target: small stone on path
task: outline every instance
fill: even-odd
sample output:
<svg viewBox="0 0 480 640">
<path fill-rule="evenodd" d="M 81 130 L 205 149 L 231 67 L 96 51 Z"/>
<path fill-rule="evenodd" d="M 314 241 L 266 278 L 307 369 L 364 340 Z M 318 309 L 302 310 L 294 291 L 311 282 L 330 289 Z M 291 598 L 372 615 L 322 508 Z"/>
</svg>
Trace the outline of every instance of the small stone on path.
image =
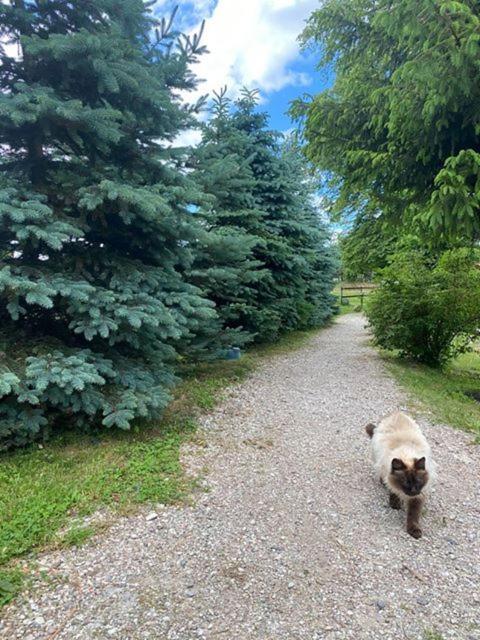
<svg viewBox="0 0 480 640">
<path fill-rule="evenodd" d="M 151 512 L 146 516 L 146 520 L 148 521 L 152 521 L 157 519 L 158 518 L 158 514 L 155 512 Z"/>
</svg>

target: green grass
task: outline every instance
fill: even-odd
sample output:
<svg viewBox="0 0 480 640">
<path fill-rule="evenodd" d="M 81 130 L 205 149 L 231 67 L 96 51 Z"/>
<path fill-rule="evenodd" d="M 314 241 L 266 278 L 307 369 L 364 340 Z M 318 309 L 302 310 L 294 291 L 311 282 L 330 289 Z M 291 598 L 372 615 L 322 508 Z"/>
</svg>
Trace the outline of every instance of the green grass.
<svg viewBox="0 0 480 640">
<path fill-rule="evenodd" d="M 470 391 L 480 391 L 480 353 L 476 351 L 459 356 L 454 360 L 443 370 L 430 368 L 426 366 L 399 360 L 390 355 L 385 355 L 389 368 L 401 385 L 405 387 L 419 408 L 428 411 L 439 421 L 475 434 L 475 441 L 480 443 L 480 403 L 469 397 L 464 393 Z"/>
<path fill-rule="evenodd" d="M 428 630 L 424 632 L 424 640 L 444 640 L 443 636 L 439 633 L 433 630 Z"/>
<path fill-rule="evenodd" d="M 342 316 L 342 315 L 361 312 L 360 297 L 357 302 L 355 299 L 350 299 L 350 304 L 339 304 L 339 311 L 338 315 Z"/>
<path fill-rule="evenodd" d="M 90 525 L 83 525 L 75 525 L 66 530 L 64 534 L 59 537 L 59 546 L 80 546 L 94 535 L 100 530 L 100 526 Z"/>
<path fill-rule="evenodd" d="M 0 569 L 0 607 L 1 607 L 9 603 L 22 589 L 25 579 L 25 575 L 18 566 L 10 569 Z"/>
<path fill-rule="evenodd" d="M 0 467 L 0 507 L 2 514 L 0 529 L 0 566 L 12 558 L 51 543 L 66 543 L 65 539 L 55 540 L 55 533 L 70 520 L 81 518 L 100 505 L 109 506 L 117 510 L 130 505 L 152 500 L 171 502 L 181 499 L 186 488 L 178 458 L 179 445 L 193 429 L 193 422 L 183 419 L 177 422 L 166 422 L 160 427 L 143 432 L 122 434 L 106 434 L 95 438 L 69 434 L 55 440 L 40 449 L 33 447 L 26 450 L 2 456 Z"/>
<path fill-rule="evenodd" d="M 123 514 L 143 503 L 175 503 L 186 499 L 193 487 L 192 481 L 185 478 L 179 458 L 181 443 L 194 437 L 197 416 L 203 411 L 212 409 L 222 396 L 222 391 L 226 386 L 239 381 L 255 368 L 264 357 L 301 347 L 316 332 L 298 332 L 287 335 L 274 345 L 252 349 L 238 361 L 221 361 L 184 368 L 182 374 L 184 381 L 176 388 L 174 400 L 157 424 L 139 425 L 129 432 L 106 431 L 89 434 L 64 433 L 44 444 L 2 454 L 0 461 L 0 604 L 7 602 L 21 589 L 22 575 L 20 568 L 22 556 L 48 548 L 81 544 L 97 531 L 97 527 L 83 521 L 84 517 L 103 507 Z"/>
</svg>

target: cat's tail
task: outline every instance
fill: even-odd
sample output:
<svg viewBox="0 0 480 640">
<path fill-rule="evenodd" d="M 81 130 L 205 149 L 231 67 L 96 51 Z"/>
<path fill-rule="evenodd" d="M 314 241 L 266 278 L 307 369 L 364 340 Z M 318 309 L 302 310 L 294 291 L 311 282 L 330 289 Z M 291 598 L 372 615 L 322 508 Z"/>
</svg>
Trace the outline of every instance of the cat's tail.
<svg viewBox="0 0 480 640">
<path fill-rule="evenodd" d="M 367 424 L 365 428 L 366 432 L 371 439 L 373 436 L 376 425 L 370 423 L 368 424 Z"/>
</svg>

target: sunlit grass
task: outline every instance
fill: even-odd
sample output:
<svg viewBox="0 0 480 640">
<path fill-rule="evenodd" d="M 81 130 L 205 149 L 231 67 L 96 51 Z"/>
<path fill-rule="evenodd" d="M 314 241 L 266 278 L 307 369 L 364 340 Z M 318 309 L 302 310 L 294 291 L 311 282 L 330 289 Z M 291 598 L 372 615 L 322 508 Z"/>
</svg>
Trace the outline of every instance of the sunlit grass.
<svg viewBox="0 0 480 640">
<path fill-rule="evenodd" d="M 443 369 L 436 369 L 406 361 L 399 360 L 390 355 L 385 356 L 390 370 L 401 384 L 408 390 L 412 399 L 423 409 L 427 410 L 439 421 L 475 434 L 476 441 L 480 443 L 480 403 L 468 395 L 468 392 L 480 392 L 480 354 L 477 350 L 459 356 Z"/>
</svg>

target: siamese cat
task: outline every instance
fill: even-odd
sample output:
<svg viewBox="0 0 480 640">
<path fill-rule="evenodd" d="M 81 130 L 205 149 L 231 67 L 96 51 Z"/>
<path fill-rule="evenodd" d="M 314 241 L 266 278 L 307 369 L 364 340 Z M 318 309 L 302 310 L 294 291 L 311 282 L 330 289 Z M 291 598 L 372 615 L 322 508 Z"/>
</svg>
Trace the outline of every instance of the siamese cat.
<svg viewBox="0 0 480 640">
<path fill-rule="evenodd" d="M 368 424 L 366 430 L 371 439 L 372 452 L 375 469 L 384 485 L 389 489 L 390 506 L 394 509 L 400 509 L 404 503 L 407 513 L 407 532 L 416 539 L 422 536 L 419 520 L 425 496 L 433 482 L 435 474 L 435 464 L 432 459 L 431 450 L 425 437 L 413 419 L 401 412 L 396 412 L 383 419 L 378 425 Z"/>
</svg>

